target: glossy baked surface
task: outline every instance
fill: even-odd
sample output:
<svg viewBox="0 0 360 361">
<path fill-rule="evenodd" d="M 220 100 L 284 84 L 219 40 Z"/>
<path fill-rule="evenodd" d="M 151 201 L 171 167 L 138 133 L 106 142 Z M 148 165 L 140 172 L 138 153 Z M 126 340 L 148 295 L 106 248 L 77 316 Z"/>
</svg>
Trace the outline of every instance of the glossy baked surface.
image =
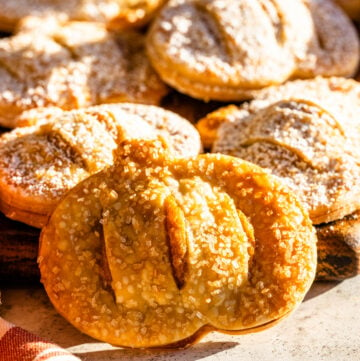
<svg viewBox="0 0 360 361">
<path fill-rule="evenodd" d="M 96 338 L 114 344 L 133 347 L 184 346 L 192 343 L 209 330 L 246 333 L 263 329 L 286 316 L 302 301 L 314 278 L 316 267 L 316 238 L 308 215 L 294 196 L 275 179 L 253 165 L 233 157 L 207 154 L 188 159 L 178 159 L 169 156 L 159 142 L 134 141 L 124 143 L 118 149 L 115 165 L 89 178 L 70 191 L 56 209 L 41 235 L 39 259 L 42 281 L 51 300 L 58 311 L 80 330 Z"/>
</svg>

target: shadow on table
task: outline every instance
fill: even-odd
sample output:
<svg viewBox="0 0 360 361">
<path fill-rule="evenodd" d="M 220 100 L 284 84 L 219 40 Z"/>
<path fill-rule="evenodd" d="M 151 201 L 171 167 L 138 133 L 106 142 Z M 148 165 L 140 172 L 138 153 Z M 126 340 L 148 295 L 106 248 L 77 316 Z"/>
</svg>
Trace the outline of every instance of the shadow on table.
<svg viewBox="0 0 360 361">
<path fill-rule="evenodd" d="M 304 300 L 304 302 L 313 298 L 318 297 L 318 296 L 331 290 L 341 284 L 342 281 L 316 281 L 312 286 L 306 296 Z"/>
<path fill-rule="evenodd" d="M 98 351 L 82 353 L 73 352 L 73 353 L 84 361 L 109 360 L 119 360 L 146 361 L 150 361 L 155 359 L 159 361 L 164 360 L 180 360 L 184 361 L 189 360 L 197 360 L 205 358 L 205 357 L 229 350 L 237 346 L 238 342 L 203 342 L 195 345 L 190 348 L 178 350 L 161 350 L 157 349 L 151 350 L 125 349 L 127 348 Z"/>
</svg>

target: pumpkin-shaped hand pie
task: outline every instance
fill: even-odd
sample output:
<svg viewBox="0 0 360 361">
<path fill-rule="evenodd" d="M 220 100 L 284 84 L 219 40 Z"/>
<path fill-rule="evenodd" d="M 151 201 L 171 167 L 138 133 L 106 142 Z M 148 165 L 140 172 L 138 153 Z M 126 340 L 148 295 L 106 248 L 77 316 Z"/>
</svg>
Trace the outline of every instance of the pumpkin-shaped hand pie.
<svg viewBox="0 0 360 361">
<path fill-rule="evenodd" d="M 160 100 L 167 92 L 167 88 L 150 65 L 144 51 L 144 38 L 139 32 L 112 34 L 102 24 L 83 22 L 45 22 L 43 25 L 41 20 L 31 18 L 24 21 L 23 26 L 17 34 L 0 40 L 0 126 L 11 128 L 23 125 L 20 119 L 23 112 L 38 108 L 57 107 L 68 110 L 105 103 L 128 102 L 151 104 L 158 104 Z"/>
<path fill-rule="evenodd" d="M 359 151 L 360 125 L 358 118 L 360 107 L 360 84 L 352 79 L 319 77 L 314 79 L 291 81 L 281 86 L 269 88 L 259 93 L 255 100 L 238 106 L 233 105 L 221 108 L 209 114 L 197 123 L 203 142 L 215 152 L 236 156 L 259 165 L 279 176 L 294 190 L 309 210 L 310 216 L 318 231 L 318 262 L 317 275 L 319 279 L 338 280 L 359 274 L 360 231 L 360 155 Z"/>
<path fill-rule="evenodd" d="M 211 100 L 232 101 L 252 98 L 257 90 L 295 78 L 311 78 L 317 75 L 330 76 L 351 76 L 356 72 L 359 61 L 359 41 L 354 27 L 349 19 L 332 1 L 324 0 L 191 0 L 171 0 L 162 9 L 152 23 L 147 39 L 147 49 L 151 62 L 163 80 L 181 92 L 200 99 Z"/>
<path fill-rule="evenodd" d="M 290 313 L 302 300 L 313 280 L 316 266 L 316 240 L 308 215 L 294 196 L 275 178 L 254 165 L 230 156 L 206 154 L 186 160 L 171 157 L 159 141 L 132 140 L 122 143 L 118 149 L 115 165 L 87 179 L 68 193 L 58 205 L 41 235 L 39 262 L 43 284 L 56 309 L 77 328 L 94 337 L 112 344 L 133 347 L 186 346 L 208 331 L 217 330 L 224 332 L 250 332 L 269 326 Z"/>
<path fill-rule="evenodd" d="M 279 101 L 246 116 L 246 112 L 233 108 L 235 122 L 225 122 L 219 129 L 218 138 L 213 147 L 213 152 L 218 152 L 239 157 L 265 168 L 283 179 L 292 190 L 296 192 L 303 203 L 307 208 L 314 224 L 318 224 L 337 220 L 360 209 L 360 157 L 359 146 L 360 129 L 359 124 L 354 123 L 354 119 L 348 118 L 345 123 L 337 115 L 321 105 L 307 100 L 294 99 Z M 353 121 L 354 127 L 349 127 Z M 223 113 L 228 114 L 229 109 Z"/>
<path fill-rule="evenodd" d="M 117 145 L 117 138 L 150 138 L 163 137 L 174 154 L 185 157 L 197 155 L 201 150 L 200 138 L 196 130 L 188 121 L 174 113 L 155 106 L 126 103 L 93 106 L 79 110 L 67 111 L 56 109 L 48 110 L 45 116 L 42 112 L 32 112 L 38 124 L 34 126 L 18 128 L 0 136 L 0 210 L 8 217 L 41 228 L 46 222 L 49 215 L 64 193 L 88 176 L 97 172 L 113 163 L 113 151 Z"/>
</svg>

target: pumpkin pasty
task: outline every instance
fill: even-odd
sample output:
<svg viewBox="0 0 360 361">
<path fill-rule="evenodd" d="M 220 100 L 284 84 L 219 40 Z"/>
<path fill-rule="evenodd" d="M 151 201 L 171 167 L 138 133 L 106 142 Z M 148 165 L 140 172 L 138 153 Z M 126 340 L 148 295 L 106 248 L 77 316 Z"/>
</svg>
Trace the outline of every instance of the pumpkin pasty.
<svg viewBox="0 0 360 361">
<path fill-rule="evenodd" d="M 331 1 L 323 0 L 171 0 L 162 9 L 153 22 L 147 38 L 147 49 L 151 62 L 163 80 L 181 92 L 200 99 L 209 100 L 234 101 L 252 98 L 259 89 L 278 84 L 294 78 L 311 78 L 318 75 L 329 76 L 351 76 L 356 72 L 359 61 L 359 41 L 355 28 L 347 16 Z"/>
<path fill-rule="evenodd" d="M 171 112 L 154 106 L 136 104 L 122 103 L 118 104 L 104 105 L 66 112 L 57 109 L 51 118 L 48 112 L 45 120 L 39 120 L 40 124 L 34 126 L 19 128 L 4 134 L 0 138 L 0 210 L 10 218 L 23 222 L 36 227 L 42 227 L 46 221 L 49 214 L 65 192 L 90 175 L 113 163 L 113 150 L 117 147 L 117 138 L 155 138 L 159 136 L 165 139 L 173 153 L 181 157 L 188 157 L 198 154 L 201 150 L 201 144 L 199 135 L 194 127 L 186 120 Z"/>
<path fill-rule="evenodd" d="M 88 178 L 68 193 L 58 205 L 41 235 L 39 261 L 42 281 L 51 300 L 58 311 L 77 328 L 91 336 L 115 345 L 138 347 L 186 346 L 192 343 L 205 333 L 214 330 L 233 333 L 253 332 L 268 327 L 288 315 L 302 300 L 313 280 L 316 268 L 316 239 L 309 217 L 293 194 L 275 178 L 256 166 L 236 158 L 223 155 L 206 154 L 188 159 L 181 159 L 170 156 L 159 141 L 132 140 L 122 142 L 118 149 L 114 166 Z"/>
<path fill-rule="evenodd" d="M 226 122 L 219 129 L 218 138 L 213 147 L 212 151 L 236 156 L 256 164 L 267 169 L 272 173 L 282 178 L 287 184 L 299 197 L 308 210 L 314 224 L 324 223 L 340 219 L 360 208 L 360 153 L 358 148 L 360 132 L 354 137 L 355 128 L 348 129 L 345 124 L 325 108 L 307 100 L 292 99 L 276 102 L 246 117 L 238 119 L 234 122 Z"/>
<path fill-rule="evenodd" d="M 318 241 L 318 279 L 339 280 L 356 275 L 360 272 L 360 229 L 359 225 L 360 197 L 360 157 L 359 153 L 360 125 L 358 118 L 360 107 L 360 84 L 354 80 L 341 78 L 318 78 L 313 79 L 292 81 L 280 86 L 274 86 L 260 92 L 253 101 L 237 106 L 233 105 L 221 108 L 209 114 L 197 123 L 204 145 L 214 151 L 238 156 L 266 168 L 271 172 L 281 177 L 298 195 L 310 211 L 310 216 L 317 227 Z"/>
</svg>

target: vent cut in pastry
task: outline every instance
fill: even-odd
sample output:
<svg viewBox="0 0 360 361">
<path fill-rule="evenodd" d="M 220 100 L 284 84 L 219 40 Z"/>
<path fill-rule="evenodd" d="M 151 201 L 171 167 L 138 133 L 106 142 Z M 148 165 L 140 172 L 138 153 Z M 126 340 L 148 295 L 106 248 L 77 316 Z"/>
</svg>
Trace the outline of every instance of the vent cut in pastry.
<svg viewBox="0 0 360 361">
<path fill-rule="evenodd" d="M 167 92 L 167 88 L 151 67 L 144 52 L 143 36 L 137 33 L 122 33 L 116 35 L 107 31 L 102 24 L 79 22 L 45 22 L 39 25 L 34 25 L 34 18 L 29 18 L 24 21 L 22 29 L 14 36 L 0 40 L 0 126 L 12 128 L 23 124 L 22 113 L 36 108 L 59 107 L 66 110 L 104 103 L 128 101 L 138 103 L 157 104 Z"/>
<path fill-rule="evenodd" d="M 133 27 L 137 27 L 146 24 L 166 0 L 0 0 L 0 30 L 5 31 L 13 31 L 16 27 L 20 20 L 27 16 L 49 17 L 50 16 L 70 20 L 92 21 L 104 23 L 108 28 L 115 29 L 123 29 Z"/>
<path fill-rule="evenodd" d="M 151 62 L 163 80 L 181 92 L 200 99 L 228 101 L 247 99 L 252 98 L 258 90 L 273 85 L 282 83 L 291 78 L 311 78 L 318 75 L 329 76 L 351 76 L 356 72 L 359 59 L 359 40 L 355 29 L 348 17 L 332 1 L 322 0 L 171 0 L 163 8 L 152 24 L 147 39 L 147 49 Z"/>
<path fill-rule="evenodd" d="M 298 306 L 313 281 L 316 267 L 316 238 L 309 217 L 293 194 L 276 179 L 256 166 L 233 157 L 207 154 L 189 159 L 181 159 L 170 156 L 159 141 L 132 140 L 123 142 L 118 148 L 114 166 L 90 177 L 69 192 L 56 208 L 41 235 L 39 262 L 43 284 L 56 309 L 75 326 L 89 335 L 112 344 L 133 347 L 187 346 L 206 333 L 213 330 L 232 333 L 248 333 L 268 327 L 286 316 Z"/>
<path fill-rule="evenodd" d="M 102 105 L 81 110 L 67 111 L 56 111 L 53 117 L 35 126 L 19 128 L 4 134 L 0 138 L 0 210 L 10 218 L 20 221 L 39 228 L 44 225 L 49 214 L 65 192 L 90 175 L 113 163 L 113 150 L 117 147 L 117 138 L 142 137 L 149 138 L 163 137 L 168 144 L 172 152 L 178 156 L 187 157 L 196 155 L 202 150 L 199 136 L 195 128 L 186 120 L 173 113 L 154 106 L 122 103 L 123 104 Z"/>
</svg>

